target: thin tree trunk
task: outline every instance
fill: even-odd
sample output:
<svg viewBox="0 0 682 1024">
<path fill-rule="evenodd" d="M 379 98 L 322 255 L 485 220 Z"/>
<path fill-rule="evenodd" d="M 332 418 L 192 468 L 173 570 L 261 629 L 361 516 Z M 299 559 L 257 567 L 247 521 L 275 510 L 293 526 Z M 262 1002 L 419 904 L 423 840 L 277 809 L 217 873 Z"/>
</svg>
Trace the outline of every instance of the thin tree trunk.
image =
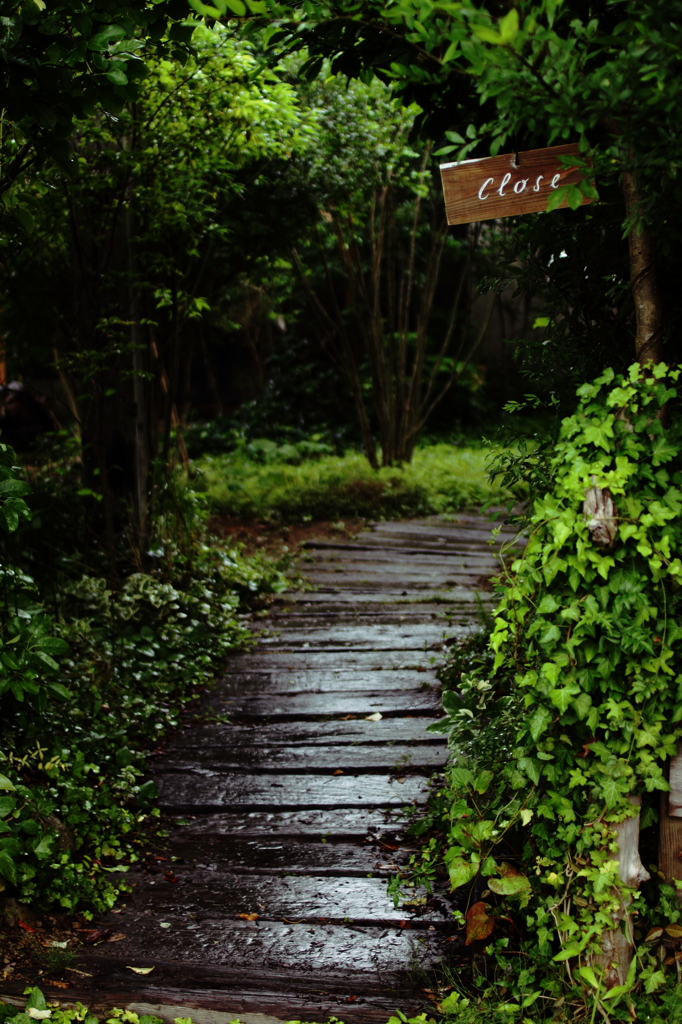
<svg viewBox="0 0 682 1024">
<path fill-rule="evenodd" d="M 622 176 L 622 185 L 628 217 L 635 221 L 628 238 L 629 246 L 631 286 L 635 310 L 636 324 L 635 348 L 637 360 L 642 364 L 650 361 L 657 363 L 662 360 L 664 316 L 657 271 L 655 244 L 650 230 L 644 223 L 636 224 L 641 215 L 641 200 L 634 172 L 628 169 Z"/>
<path fill-rule="evenodd" d="M 118 588 L 118 576 L 113 508 L 105 446 L 104 433 L 104 408 L 105 404 L 101 386 L 96 385 L 95 394 L 97 424 L 96 439 L 96 446 L 105 529 L 105 545 L 109 566 L 110 577 L 113 587 Z"/>
<path fill-rule="evenodd" d="M 631 288 L 634 302 L 636 324 L 635 353 L 640 365 L 650 361 L 656 363 L 661 361 L 664 322 L 662 302 L 658 280 L 655 244 L 651 231 L 645 222 L 641 196 L 634 168 L 634 151 L 632 146 L 624 146 L 626 167 L 620 180 L 625 202 L 627 216 L 631 224 L 628 240 L 629 247 Z M 613 118 L 605 118 L 605 125 L 614 136 L 622 138 L 623 133 L 622 126 Z"/>
<path fill-rule="evenodd" d="M 132 205 L 132 197 L 130 194 L 125 216 L 125 228 L 129 281 L 130 338 L 132 351 L 134 411 L 134 462 L 135 484 L 135 508 L 139 550 L 143 551 L 146 547 L 148 527 L 149 466 L 147 428 L 147 415 L 144 372 L 144 361 L 143 342 L 140 321 L 140 295 L 135 281 L 134 216 Z"/>
</svg>

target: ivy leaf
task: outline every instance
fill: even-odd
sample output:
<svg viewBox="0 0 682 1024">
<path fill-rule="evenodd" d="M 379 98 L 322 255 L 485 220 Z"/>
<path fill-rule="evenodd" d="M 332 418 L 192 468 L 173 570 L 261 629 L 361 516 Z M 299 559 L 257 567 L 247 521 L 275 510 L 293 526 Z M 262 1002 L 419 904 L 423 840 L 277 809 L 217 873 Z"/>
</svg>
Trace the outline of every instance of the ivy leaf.
<svg viewBox="0 0 682 1024">
<path fill-rule="evenodd" d="M 659 970 L 653 973 L 645 982 L 644 988 L 646 993 L 649 994 L 653 993 L 665 983 L 665 976 L 664 972 Z"/>
<path fill-rule="evenodd" d="M 54 837 L 52 835 L 46 834 L 40 840 L 34 848 L 33 853 L 40 858 L 51 854 Z"/>
<path fill-rule="evenodd" d="M 589 712 L 592 705 L 592 699 L 589 694 L 582 692 L 577 696 L 573 698 L 572 706 L 578 718 L 582 720 L 586 717 Z"/>
<path fill-rule="evenodd" d="M 538 761 L 529 757 L 523 757 L 518 760 L 517 764 L 519 771 L 524 772 L 530 778 L 533 783 L 537 785 L 540 780 L 540 765 Z"/>
<path fill-rule="evenodd" d="M 560 639 L 561 637 L 561 631 L 557 625 L 552 623 L 553 624 L 548 624 L 547 628 L 543 634 L 538 639 L 539 643 L 544 646 L 548 645 Z"/>
<path fill-rule="evenodd" d="M 652 464 L 658 466 L 665 462 L 669 462 L 679 454 L 679 447 L 673 444 L 664 436 L 657 436 L 652 444 L 651 450 Z"/>
<path fill-rule="evenodd" d="M 539 737 L 547 728 L 552 718 L 551 712 L 545 706 L 540 706 L 529 721 L 528 725 L 531 736 L 534 741 L 537 741 Z"/>
<path fill-rule="evenodd" d="M 609 809 L 614 807 L 619 801 L 621 790 L 616 780 L 609 776 L 600 775 L 599 779 L 603 796 L 606 804 Z"/>
<path fill-rule="evenodd" d="M 574 699 L 572 689 L 567 687 L 551 690 L 549 695 L 551 700 L 559 710 L 562 715 L 572 706 Z"/>
</svg>

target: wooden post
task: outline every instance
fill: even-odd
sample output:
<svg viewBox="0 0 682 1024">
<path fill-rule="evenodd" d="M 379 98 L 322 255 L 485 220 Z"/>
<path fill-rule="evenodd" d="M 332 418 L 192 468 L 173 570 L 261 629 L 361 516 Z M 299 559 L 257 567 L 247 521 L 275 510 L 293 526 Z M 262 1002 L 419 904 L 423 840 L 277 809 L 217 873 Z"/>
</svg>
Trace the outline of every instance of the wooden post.
<svg viewBox="0 0 682 1024">
<path fill-rule="evenodd" d="M 678 746 L 678 752 L 668 763 L 668 777 L 671 789 L 669 793 L 661 793 L 660 807 L 658 868 L 669 884 L 677 880 L 682 880 L 682 748 Z"/>
<path fill-rule="evenodd" d="M 627 898 L 622 901 L 619 911 L 613 915 L 614 927 L 602 933 L 602 953 L 594 958 L 593 962 L 603 969 L 603 985 L 606 990 L 625 984 L 634 949 L 632 917 L 629 911 L 631 901 Z M 621 881 L 630 888 L 637 889 L 642 882 L 651 878 L 640 860 L 639 845 L 640 813 L 613 826 L 618 835 L 618 853 L 619 873 Z M 641 796 L 629 796 L 630 804 L 641 807 Z"/>
</svg>

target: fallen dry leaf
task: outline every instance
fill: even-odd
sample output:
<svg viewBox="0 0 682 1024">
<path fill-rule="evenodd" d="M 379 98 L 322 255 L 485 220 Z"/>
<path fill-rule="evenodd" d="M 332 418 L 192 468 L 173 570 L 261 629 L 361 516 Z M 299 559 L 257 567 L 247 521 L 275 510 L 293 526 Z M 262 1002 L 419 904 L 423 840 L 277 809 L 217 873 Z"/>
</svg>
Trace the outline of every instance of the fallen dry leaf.
<svg viewBox="0 0 682 1024">
<path fill-rule="evenodd" d="M 650 930 L 646 936 L 644 941 L 654 941 L 659 938 L 663 935 L 663 928 L 657 927 Z"/>
<path fill-rule="evenodd" d="M 152 972 L 155 968 L 154 966 L 150 967 L 137 967 L 126 965 L 127 969 L 129 969 L 135 973 L 139 975 L 146 975 Z"/>
<path fill-rule="evenodd" d="M 670 937 L 674 938 L 678 938 L 682 937 L 682 927 L 678 924 L 672 924 L 665 927 L 665 931 Z"/>
<path fill-rule="evenodd" d="M 336 769 L 333 774 L 336 776 L 345 774 L 343 770 L 339 769 Z"/>
<path fill-rule="evenodd" d="M 377 712 L 365 717 L 365 721 L 378 721 L 382 720 L 383 716 L 380 712 Z"/>
<path fill-rule="evenodd" d="M 260 915 L 256 913 L 239 913 L 237 916 L 242 919 L 249 921 L 253 921 L 258 920 Z"/>
<path fill-rule="evenodd" d="M 105 928 L 91 929 L 76 929 L 81 933 L 80 935 L 81 941 L 85 944 L 95 944 L 103 941 L 109 937 L 114 930 L 110 927 L 103 927 Z"/>
<path fill-rule="evenodd" d="M 68 989 L 69 985 L 68 982 L 65 982 L 57 980 L 50 980 L 46 979 L 45 982 L 48 986 L 56 987 L 60 989 Z"/>
<path fill-rule="evenodd" d="M 28 925 L 21 920 L 18 920 L 17 923 L 20 928 L 27 932 L 36 934 L 37 930 L 36 929 Z"/>
<path fill-rule="evenodd" d="M 112 935 L 106 940 L 108 943 L 122 941 L 127 938 L 126 934 L 119 932 Z"/>
</svg>

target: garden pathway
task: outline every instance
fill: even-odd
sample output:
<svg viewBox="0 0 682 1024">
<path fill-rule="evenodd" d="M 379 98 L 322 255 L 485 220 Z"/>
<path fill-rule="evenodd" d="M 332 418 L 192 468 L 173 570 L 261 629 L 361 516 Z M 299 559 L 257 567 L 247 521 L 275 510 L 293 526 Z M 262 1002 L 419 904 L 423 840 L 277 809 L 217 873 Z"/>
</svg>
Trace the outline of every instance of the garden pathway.
<svg viewBox="0 0 682 1024">
<path fill-rule="evenodd" d="M 480 600 L 489 601 L 484 582 L 499 566 L 486 518 L 463 514 L 455 520 L 429 519 L 373 524 L 352 540 L 309 541 L 300 567 L 315 589 L 288 593 L 275 601 L 255 649 L 230 658 L 228 671 L 202 708 L 204 720 L 228 712 L 234 724 L 191 724 L 172 738 L 154 768 L 163 808 L 179 822 L 169 835 L 173 860 L 130 879 L 134 890 L 125 907 L 104 919 L 122 938 L 101 944 L 79 962 L 98 998 L 167 1018 L 191 1014 L 198 1024 L 222 1024 L 238 1016 L 244 1024 L 270 1024 L 283 1020 L 326 1021 L 331 1014 L 343 1020 L 383 1024 L 396 1007 L 417 1008 L 419 968 L 433 964 L 459 944 L 447 909 L 439 900 L 423 901 L 418 893 L 396 909 L 385 880 L 409 859 L 408 815 L 426 801 L 428 775 L 445 761 L 444 738 L 424 731 L 440 710 L 435 668 L 446 636 L 461 635 L 475 623 Z M 147 974 L 129 968 L 154 968 Z"/>
</svg>

